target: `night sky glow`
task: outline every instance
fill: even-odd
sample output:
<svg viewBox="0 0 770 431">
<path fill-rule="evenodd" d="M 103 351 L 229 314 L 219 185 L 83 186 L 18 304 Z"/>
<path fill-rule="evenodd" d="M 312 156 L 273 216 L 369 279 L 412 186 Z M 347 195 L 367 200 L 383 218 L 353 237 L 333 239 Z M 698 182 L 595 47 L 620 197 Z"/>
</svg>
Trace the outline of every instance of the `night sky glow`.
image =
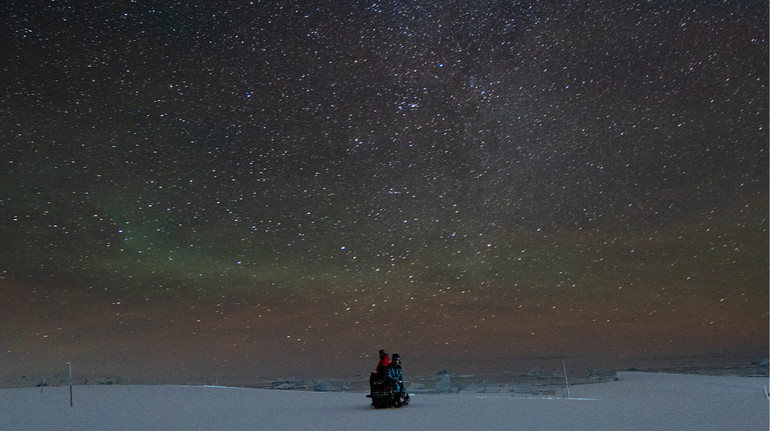
<svg viewBox="0 0 770 431">
<path fill-rule="evenodd" d="M 81 372 L 176 381 L 250 380 L 289 375 L 336 376 L 368 375 L 378 348 L 400 353 L 409 372 L 498 371 L 547 365 L 554 360 L 592 368 L 750 360 L 768 356 L 768 13 L 765 1 L 567 1 L 552 5 L 534 1 L 228 1 L 11 1 L 0 6 L 6 23 L 2 46 L 2 169 L 0 173 L 0 359 L 5 377 L 62 369 L 71 360 Z"/>
</svg>

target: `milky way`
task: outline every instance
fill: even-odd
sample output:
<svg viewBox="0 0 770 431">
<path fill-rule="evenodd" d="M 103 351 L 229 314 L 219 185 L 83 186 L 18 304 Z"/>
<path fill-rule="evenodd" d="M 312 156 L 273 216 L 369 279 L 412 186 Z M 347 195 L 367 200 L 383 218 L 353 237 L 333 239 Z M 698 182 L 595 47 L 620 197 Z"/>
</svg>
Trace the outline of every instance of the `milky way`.
<svg viewBox="0 0 770 431">
<path fill-rule="evenodd" d="M 499 371 L 564 358 L 594 366 L 674 359 L 753 358 L 767 356 L 768 250 L 768 13 L 765 1 L 562 2 L 558 7 L 523 1 L 471 2 L 116 2 L 11 2 L 1 6 L 8 25 L 3 39 L 0 213 L 2 218 L 0 348 L 7 375 L 51 370 L 70 360 L 95 373 L 184 380 L 243 379 L 292 374 L 364 374 L 374 365 L 368 356 L 382 347 L 398 352 L 416 368 Z"/>
</svg>

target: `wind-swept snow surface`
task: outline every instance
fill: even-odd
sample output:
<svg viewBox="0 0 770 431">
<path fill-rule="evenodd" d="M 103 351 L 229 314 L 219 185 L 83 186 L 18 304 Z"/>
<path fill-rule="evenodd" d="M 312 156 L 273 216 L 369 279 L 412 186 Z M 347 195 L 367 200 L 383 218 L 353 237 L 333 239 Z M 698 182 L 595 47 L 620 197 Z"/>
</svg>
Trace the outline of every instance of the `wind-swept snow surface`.
<svg viewBox="0 0 770 431">
<path fill-rule="evenodd" d="M 399 409 L 373 410 L 363 393 L 342 393 L 266 390 L 214 387 L 158 386 L 75 386 L 72 408 L 69 401 L 69 388 L 65 386 L 0 390 L 0 430 L 290 430 L 303 429 L 326 430 L 382 430 L 405 429 L 438 430 L 512 430 L 698 430 L 768 430 L 768 400 L 764 392 L 768 378 L 725 377 L 636 373 L 618 373 L 618 381 L 570 387 L 571 398 L 528 398 L 497 394 L 416 394 L 410 406 Z"/>
</svg>

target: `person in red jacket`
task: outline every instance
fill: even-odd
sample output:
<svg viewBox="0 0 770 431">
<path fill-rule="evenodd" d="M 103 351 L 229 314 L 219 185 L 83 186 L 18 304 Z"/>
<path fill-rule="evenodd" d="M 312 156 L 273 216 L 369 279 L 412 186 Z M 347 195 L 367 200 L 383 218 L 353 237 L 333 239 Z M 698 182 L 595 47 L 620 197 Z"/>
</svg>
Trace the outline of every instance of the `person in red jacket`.
<svg viewBox="0 0 770 431">
<path fill-rule="evenodd" d="M 383 380 L 387 374 L 388 368 L 390 364 L 390 358 L 388 354 L 382 349 L 379 352 L 379 361 L 376 368 L 376 371 L 370 374 L 370 394 L 366 397 L 371 397 L 375 380 Z"/>
<path fill-rule="evenodd" d="M 390 364 L 390 358 L 388 354 L 382 349 L 379 352 L 379 357 L 380 359 L 376 368 L 376 376 L 379 378 L 383 377 L 387 373 L 387 369 Z"/>
</svg>

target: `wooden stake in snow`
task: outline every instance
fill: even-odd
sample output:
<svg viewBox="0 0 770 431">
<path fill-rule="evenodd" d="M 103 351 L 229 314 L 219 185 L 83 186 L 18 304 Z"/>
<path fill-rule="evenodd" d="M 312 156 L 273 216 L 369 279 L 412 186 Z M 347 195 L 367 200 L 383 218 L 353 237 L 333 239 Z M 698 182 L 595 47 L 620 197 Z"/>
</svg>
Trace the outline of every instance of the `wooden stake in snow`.
<svg viewBox="0 0 770 431">
<path fill-rule="evenodd" d="M 70 402 L 71 408 L 73 405 L 73 399 L 72 380 L 72 367 L 71 362 L 66 362 L 66 363 L 69 367 L 69 388 Z"/>
<path fill-rule="evenodd" d="M 565 380 L 567 395 L 568 399 L 571 399 L 570 393 L 568 380 L 565 362 L 563 360 L 563 367 Z"/>
</svg>

